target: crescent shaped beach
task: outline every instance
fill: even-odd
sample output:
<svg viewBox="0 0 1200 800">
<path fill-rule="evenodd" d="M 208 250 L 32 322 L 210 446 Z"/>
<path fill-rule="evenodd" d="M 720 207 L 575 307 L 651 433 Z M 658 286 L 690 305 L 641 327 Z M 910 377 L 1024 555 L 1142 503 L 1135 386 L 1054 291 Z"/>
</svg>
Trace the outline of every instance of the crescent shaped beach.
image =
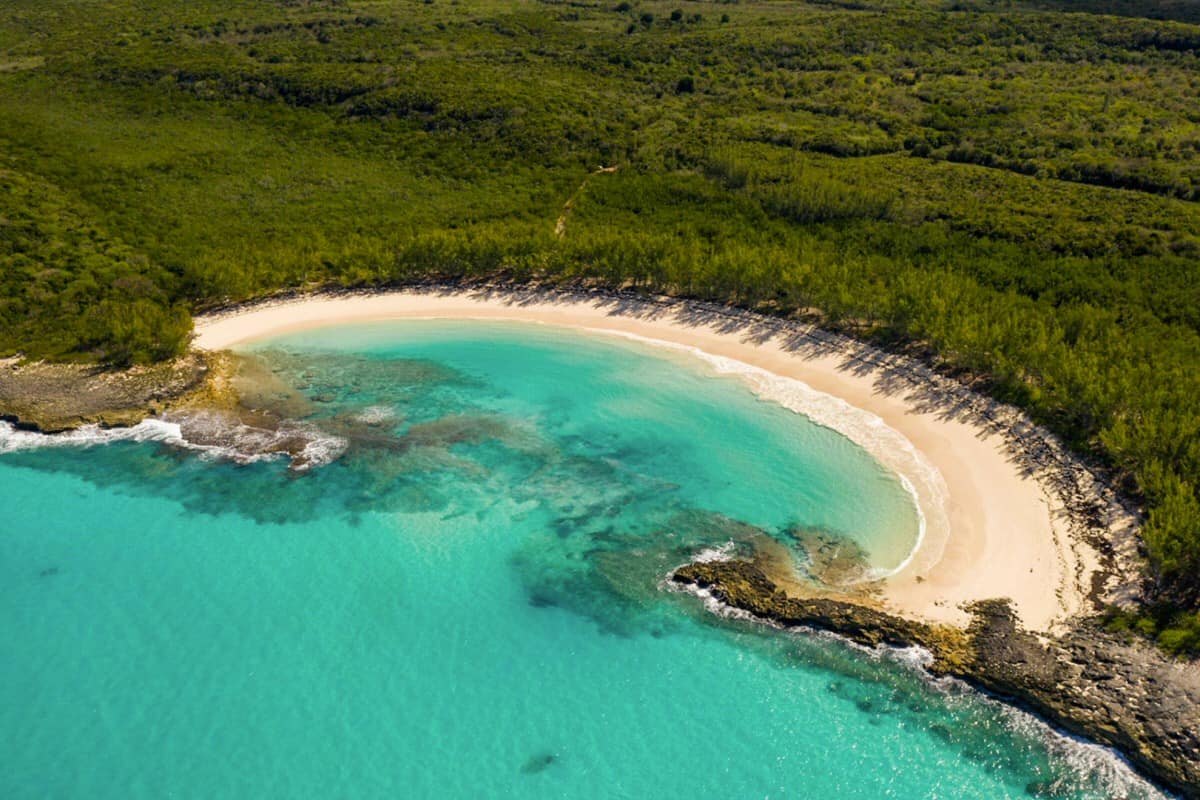
<svg viewBox="0 0 1200 800">
<path fill-rule="evenodd" d="M 697 303 L 543 291 L 451 290 L 305 296 L 250 305 L 197 318 L 194 345 L 205 350 L 224 350 L 272 335 L 344 323 L 407 319 L 512 320 L 622 335 L 676 348 L 686 348 L 797 382 L 875 416 L 909 443 L 944 482 L 945 497 L 928 490 L 915 492 L 923 516 L 944 521 L 945 531 L 931 531 L 903 569 L 881 582 L 880 600 L 886 609 L 916 619 L 960 625 L 969 620 L 964 605 L 991 598 L 1009 598 L 1026 629 L 1043 632 L 1092 607 L 1101 586 L 1115 579 L 1095 543 L 1097 534 L 1118 545 L 1134 538 L 1138 521 L 1046 432 L 1012 409 L 959 388 L 915 362 L 818 329 Z M 1066 482 L 1074 494 L 1088 494 L 1094 511 L 1084 520 L 1064 491 Z"/>
</svg>

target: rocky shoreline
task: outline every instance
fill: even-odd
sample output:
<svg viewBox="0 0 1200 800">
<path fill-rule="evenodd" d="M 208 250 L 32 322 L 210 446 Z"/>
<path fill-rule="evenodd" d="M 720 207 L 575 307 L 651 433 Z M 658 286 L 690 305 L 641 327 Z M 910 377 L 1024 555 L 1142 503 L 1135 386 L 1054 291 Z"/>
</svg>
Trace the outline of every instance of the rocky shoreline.
<svg viewBox="0 0 1200 800">
<path fill-rule="evenodd" d="M 701 590 L 724 604 L 760 620 L 787 628 L 801 627 L 829 631 L 866 646 L 924 647 L 933 657 L 927 668 L 934 676 L 952 676 L 1029 711 L 1064 730 L 1115 748 L 1150 778 L 1188 798 L 1200 798 L 1200 670 L 1197 665 L 1171 660 L 1152 647 L 1128 641 L 1102 628 L 1093 620 L 1075 621 L 1064 633 L 1040 638 L 1021 629 L 1006 600 L 978 602 L 969 609 L 973 620 L 966 630 L 905 619 L 856 603 L 822 597 L 804 598 L 789 596 L 755 564 L 739 560 L 690 563 L 675 570 L 669 579 L 676 585 Z"/>
<path fill-rule="evenodd" d="M 0 419 L 23 429 L 53 434 L 91 425 L 103 427 L 127 427 L 162 413 L 205 387 L 210 375 L 210 360 L 205 354 L 193 352 L 170 362 L 121 370 L 106 369 L 95 365 L 39 362 L 24 364 L 15 358 L 0 359 Z"/>
<path fill-rule="evenodd" d="M 1071 620 L 1051 637 L 1037 637 L 1021 629 L 1004 600 L 975 603 L 968 629 L 933 625 L 887 613 L 866 602 L 830 597 L 802 599 L 789 596 L 758 567 L 742 561 L 687 565 L 673 573 L 674 583 L 702 589 L 732 607 L 774 624 L 826 629 L 865 645 L 921 645 L 933 655 L 932 674 L 956 676 L 1027 709 L 1066 730 L 1117 748 L 1146 774 L 1189 797 L 1200 797 L 1200 664 L 1171 661 L 1149 646 L 1129 642 L 1088 619 Z M 1022 412 L 972 391 L 970 387 L 909 356 L 893 354 L 800 321 L 775 318 L 713 304 L 604 290 L 569 290 L 492 284 L 448 285 L 403 286 L 405 291 L 438 294 L 462 293 L 519 305 L 557 299 L 567 302 L 588 301 L 609 313 L 647 319 L 661 317 L 720 328 L 760 342 L 774 338 L 798 354 L 837 355 L 849 370 L 876 371 L 889 390 L 906 392 L 949 418 L 967 419 L 1005 438 L 1011 458 L 1044 487 L 1052 510 L 1070 520 L 1072 542 L 1086 542 L 1105 556 L 1106 562 L 1091 585 L 1091 607 L 1135 604 L 1141 597 L 1141 567 L 1138 552 L 1138 517 L 1096 472 Z M 247 422 L 233 377 L 236 371 L 221 354 L 194 351 L 172 363 L 120 372 L 79 365 L 21 364 L 15 359 L 0 360 L 0 418 L 23 428 L 51 433 L 93 424 L 108 427 L 126 426 L 177 409 L 221 409 Z M 214 318 L 301 296 L 295 292 L 214 311 Z M 278 421 L 255 411 L 248 423 L 277 433 Z M 274 436 L 272 447 L 296 449 L 287 437 Z M 330 292 L 334 295 L 369 295 L 389 290 Z"/>
</svg>

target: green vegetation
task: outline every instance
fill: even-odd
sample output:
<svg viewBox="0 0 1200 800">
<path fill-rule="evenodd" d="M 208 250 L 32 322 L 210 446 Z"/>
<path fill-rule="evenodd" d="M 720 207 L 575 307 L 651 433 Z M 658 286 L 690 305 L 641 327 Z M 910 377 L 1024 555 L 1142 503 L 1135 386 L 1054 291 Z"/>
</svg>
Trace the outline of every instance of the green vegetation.
<svg viewBox="0 0 1200 800">
<path fill-rule="evenodd" d="M 1160 608 L 1131 624 L 1178 650 L 1195 650 L 1200 562 L 1200 26 L 1188 2 L 1053 0 L 867 0 L 851 2 L 448 2 L 444 0 L 9 0 L 0 20 L 0 352 L 129 363 L 160 359 L 184 348 L 190 312 L 291 287 L 380 285 L 427 278 L 499 277 L 662 291 L 816 319 L 859 336 L 917 352 L 1029 413 L 1113 468 L 1150 511 L 1144 537 Z M 601 164 L 620 171 L 593 175 L 558 236 L 554 226 L 568 197 Z"/>
<path fill-rule="evenodd" d="M 1070 12 L 1098 13 L 1166 20 L 1174 20 L 1196 24 L 1200 24 L 1200 6 L 1190 0 L 1042 0 L 1029 5 L 1040 9 Z"/>
<path fill-rule="evenodd" d="M 1107 628 L 1114 631 L 1134 633 L 1155 638 L 1161 647 L 1168 652 L 1179 655 L 1200 654 L 1200 616 L 1166 602 L 1153 604 L 1134 613 L 1112 609 L 1106 615 Z"/>
<path fill-rule="evenodd" d="M 12 353 L 36 342 L 36 354 L 56 359 L 86 350 L 120 366 L 175 356 L 186 344 L 192 328 L 184 305 L 170 298 L 174 276 L 80 216 L 62 192 L 41 181 L 0 169 L 0 189 L 5 199 L 0 240 L 4 293 L 0 297 L 0 351 Z"/>
</svg>

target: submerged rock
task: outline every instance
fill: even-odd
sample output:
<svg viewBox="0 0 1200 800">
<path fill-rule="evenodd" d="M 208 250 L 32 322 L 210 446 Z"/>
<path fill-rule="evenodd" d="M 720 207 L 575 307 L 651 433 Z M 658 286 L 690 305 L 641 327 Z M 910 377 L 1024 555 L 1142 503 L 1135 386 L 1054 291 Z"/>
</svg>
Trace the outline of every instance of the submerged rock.
<svg viewBox="0 0 1200 800">
<path fill-rule="evenodd" d="M 840 536 L 823 530 L 806 528 L 788 530 L 787 534 L 804 550 L 806 557 L 805 570 L 813 580 L 830 587 L 845 587 L 861 582 L 868 574 L 868 557 L 866 552 L 859 544 L 844 536 Z"/>
<path fill-rule="evenodd" d="M 974 618 L 966 631 L 908 620 L 856 603 L 824 598 L 805 599 L 790 597 L 756 566 L 743 560 L 687 564 L 670 576 L 674 583 L 699 587 L 730 606 L 783 626 L 805 626 L 831 631 L 864 645 L 922 646 L 934 656 L 928 668 L 935 675 L 952 675 L 1035 713 L 1059 727 L 1119 750 L 1147 775 L 1189 797 L 1200 798 L 1200 667 L 1172 660 L 1148 646 L 1125 641 L 1090 621 L 1082 621 L 1060 636 L 1037 637 L 1021 628 L 1007 600 L 987 600 L 968 607 Z"/>
<path fill-rule="evenodd" d="M 557 759 L 557 755 L 552 753 L 547 752 L 534 755 L 529 758 L 521 768 L 521 772 L 525 774 L 535 774 L 544 771 L 554 763 Z"/>
</svg>

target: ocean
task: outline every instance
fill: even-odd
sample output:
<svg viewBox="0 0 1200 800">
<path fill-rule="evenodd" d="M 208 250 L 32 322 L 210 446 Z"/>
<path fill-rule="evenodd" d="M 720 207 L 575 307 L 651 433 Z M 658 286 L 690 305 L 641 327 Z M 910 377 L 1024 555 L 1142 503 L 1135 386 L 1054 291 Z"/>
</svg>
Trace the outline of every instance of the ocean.
<svg viewBox="0 0 1200 800">
<path fill-rule="evenodd" d="M 0 426 L 0 480 L 6 500 L 0 539 L 0 798 L 388 797 L 393 798 L 643 798 L 671 796 L 750 798 L 1160 798 L 1110 751 L 1070 738 L 955 681 L 927 679 L 913 651 L 870 652 L 828 635 L 769 629 L 665 585 L 670 570 L 696 557 L 750 555 L 848 589 L 901 567 L 932 525 L 913 500 L 922 480 L 936 492 L 938 479 L 902 439 L 871 418 L 804 388 L 684 350 L 620 337 L 521 323 L 433 320 L 340 325 L 263 340 L 242 350 L 241 388 L 255 414 L 191 413 L 116 431 L 89 430 L 53 439 Z"/>
</svg>

